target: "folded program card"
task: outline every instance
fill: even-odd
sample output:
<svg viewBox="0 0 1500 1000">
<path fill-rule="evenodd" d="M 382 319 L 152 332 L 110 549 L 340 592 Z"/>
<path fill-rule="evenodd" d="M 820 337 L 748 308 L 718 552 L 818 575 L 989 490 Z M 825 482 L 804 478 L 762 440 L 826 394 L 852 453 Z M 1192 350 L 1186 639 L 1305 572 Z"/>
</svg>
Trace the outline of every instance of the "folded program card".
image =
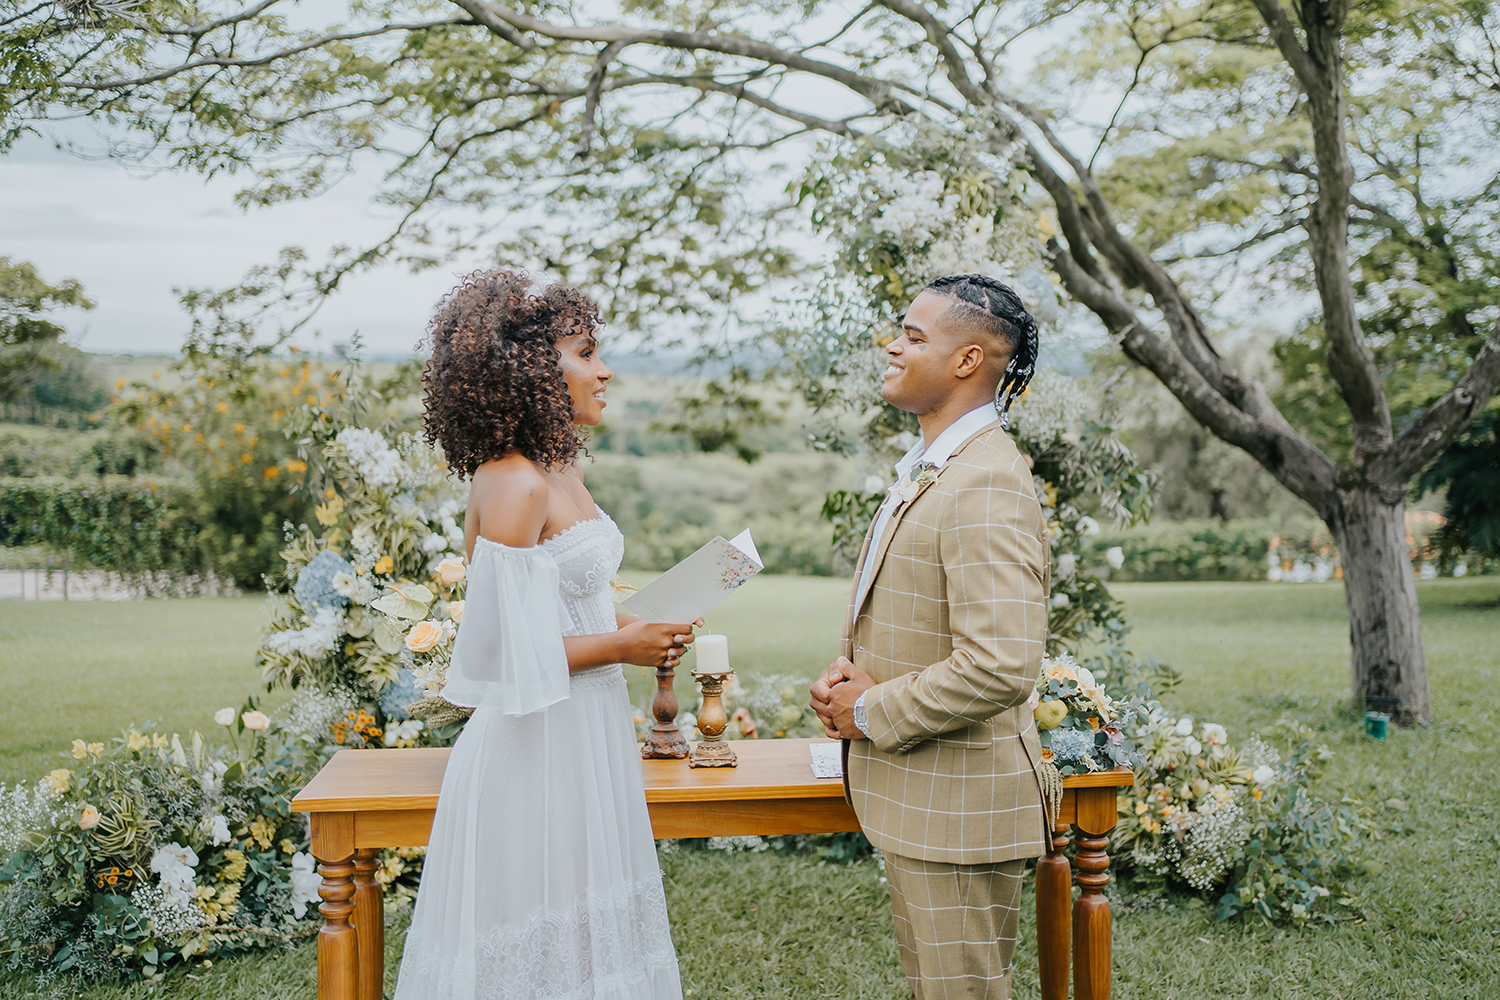
<svg viewBox="0 0 1500 1000">
<path fill-rule="evenodd" d="M 842 778 L 842 742 L 818 743 L 809 743 L 812 770 L 816 778 Z"/>
<path fill-rule="evenodd" d="M 621 603 L 626 611 L 649 621 L 671 623 L 692 623 L 763 569 L 763 563 L 747 528 L 732 540 L 716 537 Z"/>
</svg>

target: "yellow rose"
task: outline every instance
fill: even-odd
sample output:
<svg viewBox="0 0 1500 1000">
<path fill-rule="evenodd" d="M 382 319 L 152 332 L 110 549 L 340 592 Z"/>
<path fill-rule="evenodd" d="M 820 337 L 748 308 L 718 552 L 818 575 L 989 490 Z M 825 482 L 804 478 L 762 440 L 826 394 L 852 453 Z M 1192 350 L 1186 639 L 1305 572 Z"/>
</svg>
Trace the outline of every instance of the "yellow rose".
<svg viewBox="0 0 1500 1000">
<path fill-rule="evenodd" d="M 373 569 L 374 573 L 383 575 L 391 573 L 394 567 L 394 563 L 392 557 L 388 555 L 382 555 L 376 563 Z"/>
<path fill-rule="evenodd" d="M 436 573 L 444 583 L 454 583 L 464 579 L 466 572 L 462 559 L 455 557 L 449 557 L 442 560 L 436 569 Z"/>
<path fill-rule="evenodd" d="M 442 629 L 437 623 L 430 620 L 424 620 L 416 624 L 406 636 L 405 644 L 408 649 L 414 652 L 425 652 L 432 649 L 440 640 L 442 636 Z"/>
<path fill-rule="evenodd" d="M 128 749 L 133 752 L 137 752 L 146 748 L 150 745 L 150 740 L 145 736 L 136 730 L 131 730 L 127 736 L 126 744 Z"/>
<path fill-rule="evenodd" d="M 456 624 L 460 624 L 464 611 L 465 601 L 449 601 L 446 606 L 447 616 Z"/>
<path fill-rule="evenodd" d="M 98 809 L 92 805 L 85 805 L 82 809 L 80 818 L 78 822 L 79 827 L 84 830 L 93 830 L 98 824 L 100 817 Z"/>
<path fill-rule="evenodd" d="M 1041 702 L 1034 711 L 1034 716 L 1037 721 L 1038 729 L 1043 731 L 1055 729 L 1067 716 L 1068 710 L 1065 704 L 1059 700 Z"/>
</svg>

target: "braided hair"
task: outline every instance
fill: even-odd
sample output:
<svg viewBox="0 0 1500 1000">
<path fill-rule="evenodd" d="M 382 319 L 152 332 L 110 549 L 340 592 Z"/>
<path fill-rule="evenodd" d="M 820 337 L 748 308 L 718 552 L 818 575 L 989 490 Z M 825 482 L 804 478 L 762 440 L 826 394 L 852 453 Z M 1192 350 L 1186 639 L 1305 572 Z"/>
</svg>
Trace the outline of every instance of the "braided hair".
<svg viewBox="0 0 1500 1000">
<path fill-rule="evenodd" d="M 1011 357 L 996 389 L 996 402 L 1002 427 L 1008 426 L 1010 405 L 1025 391 L 1035 372 L 1039 343 L 1038 327 L 1034 319 L 1011 288 L 997 280 L 981 274 L 963 274 L 940 277 L 927 284 L 925 290 L 958 300 L 955 305 L 980 314 L 1010 346 Z"/>
</svg>

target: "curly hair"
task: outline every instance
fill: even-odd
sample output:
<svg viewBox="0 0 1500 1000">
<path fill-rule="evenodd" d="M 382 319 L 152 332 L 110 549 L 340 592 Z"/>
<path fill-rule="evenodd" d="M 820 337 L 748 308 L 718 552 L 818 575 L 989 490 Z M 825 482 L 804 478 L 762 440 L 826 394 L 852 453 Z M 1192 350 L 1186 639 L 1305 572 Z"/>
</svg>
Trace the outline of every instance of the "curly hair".
<svg viewBox="0 0 1500 1000">
<path fill-rule="evenodd" d="M 441 445 L 451 469 L 462 478 L 470 477 L 481 464 L 514 451 L 549 469 L 574 461 L 583 441 L 573 422 L 574 409 L 560 365 L 559 340 L 602 327 L 598 304 L 575 288 L 555 284 L 534 292 L 530 277 L 523 272 L 499 269 L 474 271 L 441 300 L 423 339 L 433 350 L 423 374 L 425 412 L 423 430 L 427 443 Z"/>
</svg>

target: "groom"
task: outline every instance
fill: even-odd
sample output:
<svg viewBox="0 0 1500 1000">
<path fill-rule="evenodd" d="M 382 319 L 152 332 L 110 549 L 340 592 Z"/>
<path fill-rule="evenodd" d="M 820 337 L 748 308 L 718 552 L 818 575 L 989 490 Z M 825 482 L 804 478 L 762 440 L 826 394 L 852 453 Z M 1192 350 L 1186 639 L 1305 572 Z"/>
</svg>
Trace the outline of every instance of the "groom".
<svg viewBox="0 0 1500 1000">
<path fill-rule="evenodd" d="M 888 352 L 882 395 L 888 403 L 918 416 L 923 439 L 895 465 L 899 476 L 868 533 L 843 633 L 844 653 L 812 687 L 812 705 L 831 736 L 844 738 L 846 792 L 869 839 L 884 852 L 902 967 L 916 1000 L 1008 999 L 1025 859 L 1044 853 L 1044 815 L 1036 768 L 1042 752 L 1027 699 L 1034 687 L 1047 635 L 1049 550 L 1028 464 L 1004 430 L 1004 414 L 1035 371 L 1037 327 L 1011 288 L 980 274 L 935 279 L 912 303 Z"/>
</svg>

